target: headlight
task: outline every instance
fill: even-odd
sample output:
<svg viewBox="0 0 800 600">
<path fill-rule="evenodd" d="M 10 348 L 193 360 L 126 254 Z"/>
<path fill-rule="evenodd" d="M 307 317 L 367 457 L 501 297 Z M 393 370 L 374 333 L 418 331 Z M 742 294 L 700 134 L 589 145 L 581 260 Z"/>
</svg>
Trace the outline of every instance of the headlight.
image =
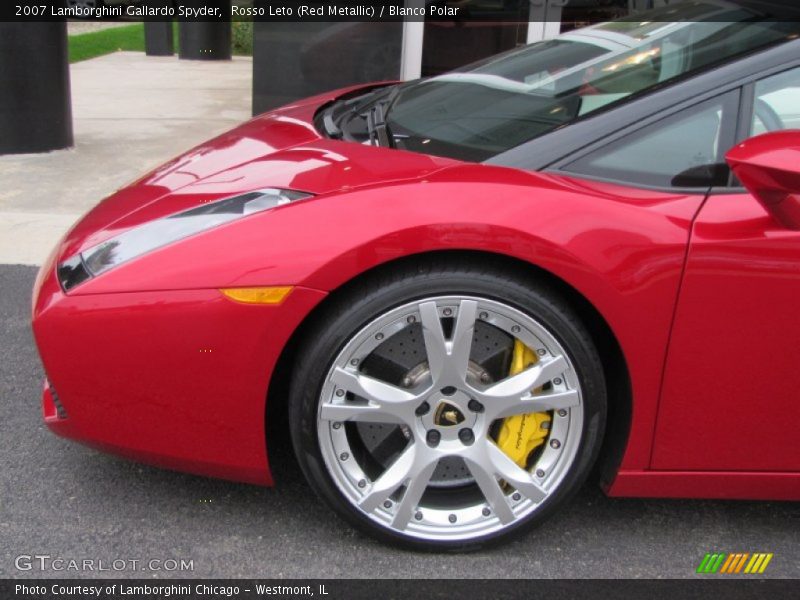
<svg viewBox="0 0 800 600">
<path fill-rule="evenodd" d="M 58 278 L 65 291 L 118 265 L 156 249 L 187 237 L 236 220 L 251 214 L 258 213 L 311 195 L 306 193 L 279 189 L 264 189 L 224 199 L 146 223 L 85 250 L 60 263 L 58 267 Z"/>
</svg>

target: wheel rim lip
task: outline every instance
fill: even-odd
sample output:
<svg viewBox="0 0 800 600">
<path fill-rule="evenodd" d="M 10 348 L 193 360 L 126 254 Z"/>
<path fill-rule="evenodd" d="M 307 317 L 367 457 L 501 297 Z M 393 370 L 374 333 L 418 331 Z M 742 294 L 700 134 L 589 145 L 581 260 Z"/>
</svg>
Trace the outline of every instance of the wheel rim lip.
<svg viewBox="0 0 800 600">
<path fill-rule="evenodd" d="M 502 301 L 481 295 L 428 295 L 387 310 L 361 327 L 342 347 L 329 367 L 318 399 L 317 420 L 317 436 L 327 473 L 348 502 L 361 514 L 388 531 L 427 541 L 456 541 L 473 539 L 508 529 L 543 507 L 557 490 L 576 458 L 583 434 L 583 396 L 578 374 L 572 359 L 554 333 L 533 317 Z M 434 301 L 440 309 L 449 306 L 457 306 L 463 300 L 478 301 L 478 310 L 490 313 L 488 318 L 483 320 L 522 340 L 531 348 L 544 347 L 549 354 L 563 356 L 567 364 L 562 376 L 568 388 L 578 392 L 578 404 L 568 409 L 565 417 L 554 416 L 547 440 L 556 439 L 561 441 L 560 449 L 553 449 L 547 442 L 531 473 L 543 467 L 546 474 L 544 478 L 532 477 L 547 495 L 537 503 L 524 496 L 511 507 L 515 520 L 503 524 L 493 512 L 485 517 L 481 510 L 489 505 L 485 500 L 464 508 L 442 509 L 421 506 L 424 516 L 422 521 L 411 520 L 404 530 L 391 526 L 392 513 L 381 507 L 369 513 L 357 505 L 363 493 L 356 483 L 362 478 L 369 480 L 355 460 L 340 461 L 339 457 L 342 451 L 352 454 L 344 428 L 334 429 L 333 422 L 321 418 L 322 403 L 332 398 L 336 386 L 331 379 L 334 369 L 349 365 L 354 358 L 360 362 L 389 337 L 388 332 L 398 331 L 408 323 L 404 320 L 424 302 Z M 382 340 L 376 342 L 375 335 L 380 332 L 384 333 Z M 511 332 L 513 325 L 521 326 L 520 332 Z M 450 514 L 456 514 L 456 524 L 449 521 Z M 416 437 L 411 443 L 425 443 Z"/>
</svg>

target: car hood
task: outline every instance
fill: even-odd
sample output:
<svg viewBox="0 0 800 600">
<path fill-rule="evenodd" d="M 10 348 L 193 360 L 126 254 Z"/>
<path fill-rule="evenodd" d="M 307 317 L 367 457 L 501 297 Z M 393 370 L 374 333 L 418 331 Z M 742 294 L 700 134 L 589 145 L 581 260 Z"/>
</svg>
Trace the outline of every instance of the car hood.
<svg viewBox="0 0 800 600">
<path fill-rule="evenodd" d="M 313 117 L 319 107 L 340 95 L 350 92 L 355 88 L 348 88 L 302 101 L 262 115 L 172 160 L 100 202 L 69 231 L 57 251 L 58 258 L 70 256 L 142 223 L 188 209 L 203 203 L 253 190 L 272 187 L 285 188 L 320 195 L 375 185 L 419 179 L 446 167 L 460 164 L 455 160 L 323 138 L 313 126 Z"/>
</svg>

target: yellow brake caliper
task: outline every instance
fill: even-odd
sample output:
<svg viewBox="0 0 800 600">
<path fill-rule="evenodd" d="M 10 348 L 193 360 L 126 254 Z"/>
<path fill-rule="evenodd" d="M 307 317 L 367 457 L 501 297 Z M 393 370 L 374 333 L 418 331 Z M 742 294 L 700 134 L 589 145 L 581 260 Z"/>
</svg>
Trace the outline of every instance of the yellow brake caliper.
<svg viewBox="0 0 800 600">
<path fill-rule="evenodd" d="M 529 455 L 538 447 L 543 444 L 549 432 L 551 421 L 551 415 L 547 412 L 537 412 L 507 417 L 503 422 L 497 441 L 498 446 L 520 467 L 525 468 Z M 509 375 L 514 376 L 538 361 L 538 357 L 535 352 L 518 340 L 515 340 Z"/>
</svg>

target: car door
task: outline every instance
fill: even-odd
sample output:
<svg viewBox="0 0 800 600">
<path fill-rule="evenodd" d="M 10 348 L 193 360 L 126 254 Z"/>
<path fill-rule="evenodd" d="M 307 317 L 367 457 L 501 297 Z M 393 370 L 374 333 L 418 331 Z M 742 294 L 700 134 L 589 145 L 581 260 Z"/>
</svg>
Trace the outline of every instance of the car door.
<svg viewBox="0 0 800 600">
<path fill-rule="evenodd" d="M 800 471 L 800 451 L 797 444 L 800 421 L 800 270 L 800 232 L 784 228 L 744 188 L 714 189 L 703 205 L 694 223 L 668 351 L 652 454 L 652 468 L 660 470 L 711 471 Z M 800 127 L 800 68 L 791 68 L 744 87 L 739 139 L 774 129 Z"/>
</svg>

